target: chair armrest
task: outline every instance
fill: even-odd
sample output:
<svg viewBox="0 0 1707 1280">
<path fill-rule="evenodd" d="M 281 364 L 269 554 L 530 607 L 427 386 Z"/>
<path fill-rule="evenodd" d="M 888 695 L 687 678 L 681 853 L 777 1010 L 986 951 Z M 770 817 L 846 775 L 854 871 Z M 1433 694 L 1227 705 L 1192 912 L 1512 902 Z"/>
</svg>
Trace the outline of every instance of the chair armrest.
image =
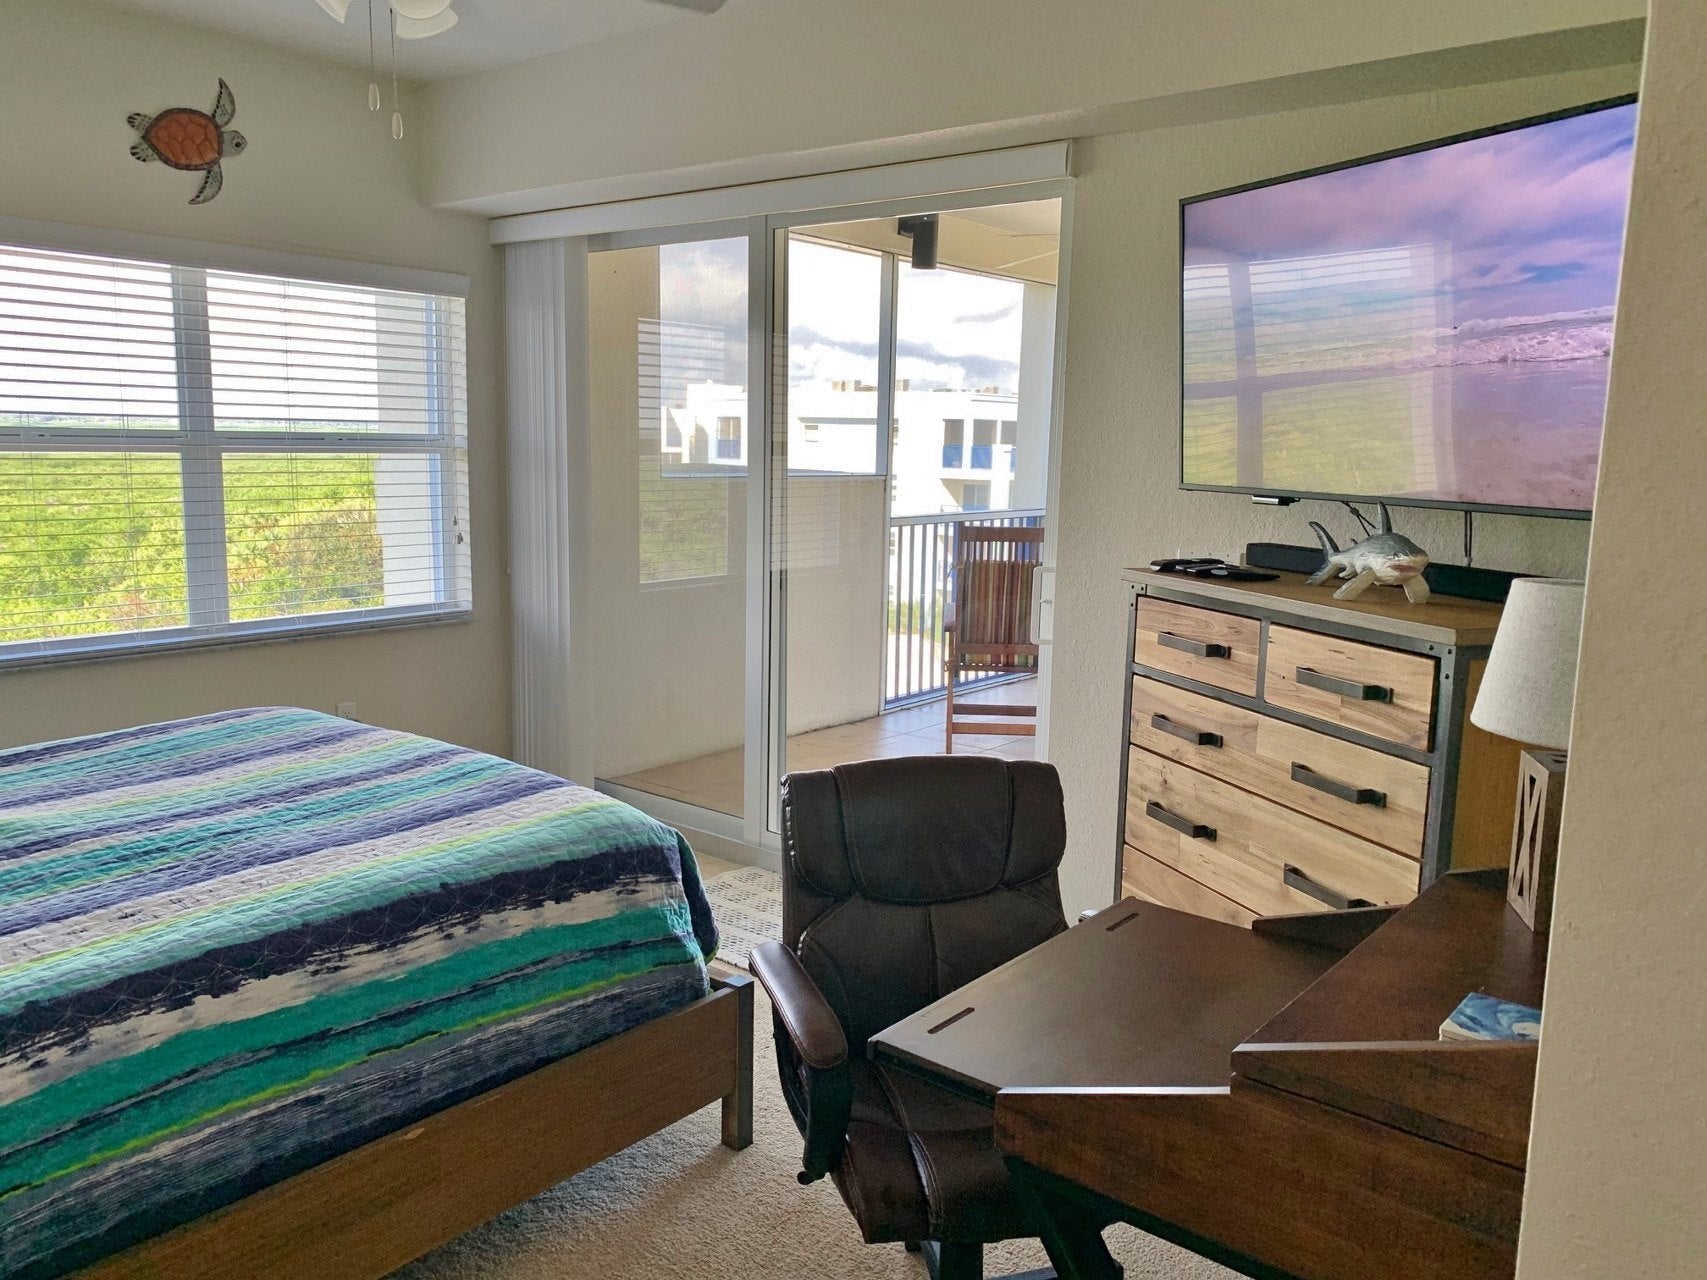
<svg viewBox="0 0 1707 1280">
<path fill-rule="evenodd" d="M 767 993 L 801 1061 L 813 1070 L 828 1071 L 844 1064 L 849 1053 L 844 1031 L 833 1010 L 794 954 L 777 942 L 764 942 L 751 953 L 751 968 Z"/>
<path fill-rule="evenodd" d="M 779 943 L 766 942 L 753 949 L 749 965 L 772 1001 L 778 1033 L 779 1063 L 784 1071 L 783 1092 L 804 1136 L 803 1167 L 797 1178 L 803 1185 L 820 1179 L 839 1164 L 845 1143 L 852 1102 L 852 1081 L 846 1036 L 837 1016 L 795 955 Z M 781 1050 L 785 1033 L 803 1070 L 798 1073 Z"/>
</svg>

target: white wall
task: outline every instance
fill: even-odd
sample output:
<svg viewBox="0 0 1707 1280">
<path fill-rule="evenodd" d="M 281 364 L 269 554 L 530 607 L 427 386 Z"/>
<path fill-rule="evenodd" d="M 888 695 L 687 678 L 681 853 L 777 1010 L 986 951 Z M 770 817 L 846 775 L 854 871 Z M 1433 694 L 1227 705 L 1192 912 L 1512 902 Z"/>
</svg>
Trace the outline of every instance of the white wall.
<svg viewBox="0 0 1707 1280">
<path fill-rule="evenodd" d="M 363 73 L 155 19 L 66 0 L 0 0 L 0 214 L 468 274 L 469 422 L 475 616 L 466 623 L 0 674 L 0 746 L 243 705 L 288 702 L 327 710 L 353 699 L 362 718 L 499 752 L 509 750 L 510 733 L 502 441 L 499 428 L 496 263 L 478 219 L 423 209 L 415 195 L 415 142 L 394 143 L 385 119 L 367 113 Z M 223 194 L 206 206 L 188 207 L 197 178 L 132 160 L 126 114 L 180 104 L 210 107 L 220 76 L 232 86 L 249 149 L 227 163 Z"/>
<path fill-rule="evenodd" d="M 787 730 L 790 735 L 867 718 L 881 711 L 885 625 L 885 580 L 888 537 L 888 478 L 851 477 L 792 477 L 789 481 L 788 516 L 783 540 L 787 548 Z"/>
<path fill-rule="evenodd" d="M 1121 568 L 1175 553 L 1231 555 L 1253 540 L 1310 543 L 1306 522 L 1314 518 L 1345 534 L 1349 518 L 1342 508 L 1311 502 L 1284 509 L 1257 507 L 1241 496 L 1178 492 L 1178 202 L 1180 198 L 1630 91 L 1637 72 L 1628 66 L 1089 140 L 1079 144 L 1072 233 L 1054 629 L 1050 755 L 1062 772 L 1071 842 L 1062 885 L 1071 910 L 1107 903 L 1112 892 L 1117 816 L 1125 607 Z M 1586 523 L 1484 515 L 1476 520 L 1477 564 L 1549 574 L 1580 573 L 1589 536 Z M 1462 519 L 1449 512 L 1399 511 L 1397 526 L 1443 560 L 1461 561 Z"/>
<path fill-rule="evenodd" d="M 1707 322 L 1707 222 L 1702 201 L 1707 188 L 1707 9 L 1696 0 L 1654 0 L 1638 130 L 1635 175 L 1588 584 L 1518 1273 L 1520 1280 L 1695 1280 L 1707 1271 L 1707 1110 L 1700 1091 L 1701 1064 L 1707 1060 L 1707 864 L 1703 857 L 1707 815 L 1701 748 L 1707 740 L 1707 575 L 1691 552 L 1702 531 L 1701 504 L 1707 488 L 1707 366 L 1700 349 Z"/>
<path fill-rule="evenodd" d="M 901 7 L 889 0 L 750 0 L 718 14 L 432 86 L 425 126 L 437 139 L 425 187 L 431 203 L 474 201 L 490 212 L 589 202 L 1149 125 L 1190 109 L 1200 118 L 1253 102 L 1248 94 L 1205 100 L 1221 88 L 1265 82 L 1264 94 L 1243 110 L 1270 110 L 1283 95 L 1309 90 L 1284 77 L 1639 17 L 1641 0 L 1549 0 L 1544 4 L 1469 0 L 1377 4 L 1367 0 L 1149 0 L 1077 0 L 1070 4 L 1017 0 L 941 0 Z M 1523 75 L 1524 50 L 1501 49 L 1499 71 L 1472 54 L 1460 61 L 1480 74 Z M 1390 66 L 1370 73 L 1391 80 L 1407 70 Z"/>
</svg>

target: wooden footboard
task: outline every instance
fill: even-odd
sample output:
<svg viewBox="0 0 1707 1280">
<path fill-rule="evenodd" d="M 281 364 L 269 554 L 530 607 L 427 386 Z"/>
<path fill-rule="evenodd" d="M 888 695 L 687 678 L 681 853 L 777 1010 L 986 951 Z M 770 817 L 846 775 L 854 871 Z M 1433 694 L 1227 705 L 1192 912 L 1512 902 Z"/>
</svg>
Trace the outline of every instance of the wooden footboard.
<svg viewBox="0 0 1707 1280">
<path fill-rule="evenodd" d="M 146 1241 L 77 1273 L 79 1280 L 373 1280 L 721 1098 L 723 1143 L 738 1150 L 752 1141 L 753 997 L 751 978 L 720 978 L 706 997 L 309 1170 L 158 1238 Z"/>
</svg>

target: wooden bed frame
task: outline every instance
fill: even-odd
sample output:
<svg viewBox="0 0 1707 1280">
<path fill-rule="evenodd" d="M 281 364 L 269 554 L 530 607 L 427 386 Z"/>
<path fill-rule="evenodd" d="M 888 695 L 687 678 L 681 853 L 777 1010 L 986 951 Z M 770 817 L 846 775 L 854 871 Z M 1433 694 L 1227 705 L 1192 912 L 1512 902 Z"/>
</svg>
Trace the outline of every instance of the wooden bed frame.
<svg viewBox="0 0 1707 1280">
<path fill-rule="evenodd" d="M 752 1142 L 753 1078 L 753 991 L 750 977 L 716 978 L 708 996 L 308 1170 L 154 1239 L 147 1240 L 76 1273 L 80 1280 L 374 1280 L 720 1098 L 722 1102 L 722 1143 L 738 1151 Z"/>
</svg>

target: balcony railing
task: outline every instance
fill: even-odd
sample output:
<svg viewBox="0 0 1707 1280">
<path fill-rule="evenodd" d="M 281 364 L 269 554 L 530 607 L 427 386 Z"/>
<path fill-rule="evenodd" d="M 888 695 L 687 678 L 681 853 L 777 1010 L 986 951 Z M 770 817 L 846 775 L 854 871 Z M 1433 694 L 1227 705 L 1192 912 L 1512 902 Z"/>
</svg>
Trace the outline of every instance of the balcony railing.
<svg viewBox="0 0 1707 1280">
<path fill-rule="evenodd" d="M 993 446 L 985 444 L 973 444 L 971 450 L 970 469 L 986 471 L 991 470 L 993 466 Z"/>
<path fill-rule="evenodd" d="M 962 466 L 963 456 L 963 446 L 956 444 L 952 445 L 944 444 L 942 451 L 942 466 L 946 469 L 958 469 Z"/>
<path fill-rule="evenodd" d="M 1042 512 L 1028 511 L 973 512 L 891 518 L 887 575 L 887 646 L 885 672 L 885 707 L 890 708 L 939 696 L 946 691 L 944 614 L 950 601 L 950 580 L 958 545 L 958 531 L 965 526 L 1036 527 L 1042 523 Z M 1005 677 L 981 676 L 957 681 L 956 690 Z"/>
</svg>

